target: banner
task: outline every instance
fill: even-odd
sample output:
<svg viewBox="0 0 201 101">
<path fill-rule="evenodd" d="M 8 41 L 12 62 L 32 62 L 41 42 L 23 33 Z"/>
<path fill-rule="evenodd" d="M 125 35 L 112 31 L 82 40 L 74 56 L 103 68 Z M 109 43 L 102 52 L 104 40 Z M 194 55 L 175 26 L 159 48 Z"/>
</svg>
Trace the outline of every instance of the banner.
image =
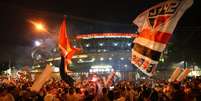
<svg viewBox="0 0 201 101">
<path fill-rule="evenodd" d="M 155 73 L 158 62 L 160 58 L 161 54 L 164 50 L 165 49 L 168 42 L 171 37 L 174 30 L 177 24 L 177 23 L 186 10 L 193 4 L 193 0 L 168 0 L 152 7 L 139 15 L 138 17 L 132 22 L 138 26 L 138 30 L 139 34 L 135 39 L 134 42 L 133 40 L 134 45 L 132 49 L 132 58 L 131 62 L 144 73 L 148 75 L 148 76 L 152 76 Z"/>
<path fill-rule="evenodd" d="M 46 65 L 45 69 L 44 70 L 40 75 L 37 80 L 36 79 L 30 90 L 32 91 L 39 92 L 42 87 L 45 83 L 46 82 L 50 79 L 52 71 L 53 71 L 51 66 L 50 65 Z"/>
</svg>

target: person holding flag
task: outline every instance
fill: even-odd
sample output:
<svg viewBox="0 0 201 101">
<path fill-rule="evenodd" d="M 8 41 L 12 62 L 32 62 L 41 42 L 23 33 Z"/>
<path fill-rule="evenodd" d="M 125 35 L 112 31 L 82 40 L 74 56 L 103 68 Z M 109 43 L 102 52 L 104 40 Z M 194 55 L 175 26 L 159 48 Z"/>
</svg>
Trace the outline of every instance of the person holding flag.
<svg viewBox="0 0 201 101">
<path fill-rule="evenodd" d="M 66 25 L 66 16 L 64 16 L 64 19 L 61 25 L 59 33 L 58 46 L 60 50 L 61 58 L 60 70 L 60 74 L 61 78 L 67 83 L 69 84 L 73 84 L 71 83 L 75 81 L 68 75 L 67 74 L 67 73 L 72 72 L 69 67 L 69 64 L 71 64 L 71 60 L 76 51 L 80 50 L 76 48 L 75 48 L 71 45 L 69 37 L 67 32 Z"/>
</svg>

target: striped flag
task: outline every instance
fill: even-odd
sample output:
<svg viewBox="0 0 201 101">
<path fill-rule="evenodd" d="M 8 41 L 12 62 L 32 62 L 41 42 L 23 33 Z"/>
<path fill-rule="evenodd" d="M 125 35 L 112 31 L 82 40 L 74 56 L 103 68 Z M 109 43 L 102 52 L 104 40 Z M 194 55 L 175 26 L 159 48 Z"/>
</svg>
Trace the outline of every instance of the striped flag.
<svg viewBox="0 0 201 101">
<path fill-rule="evenodd" d="M 167 44 L 172 35 L 173 32 L 177 24 L 177 23 L 186 10 L 193 4 L 193 0 L 168 0 L 166 1 L 161 3 L 154 6 L 140 14 L 140 15 L 132 22 L 138 26 L 138 30 L 139 34 L 135 40 L 133 41 L 134 45 L 132 49 L 132 58 L 131 62 L 143 72 L 149 76 L 152 76 L 155 72 L 159 59 Z"/>
<path fill-rule="evenodd" d="M 179 75 L 181 71 L 180 67 L 177 67 L 172 74 L 168 81 L 171 82 L 175 81 L 176 79 Z"/>
<path fill-rule="evenodd" d="M 185 68 L 181 74 L 177 77 L 176 81 L 181 82 L 183 80 L 187 77 L 189 72 L 190 72 L 190 69 L 189 68 Z"/>
</svg>

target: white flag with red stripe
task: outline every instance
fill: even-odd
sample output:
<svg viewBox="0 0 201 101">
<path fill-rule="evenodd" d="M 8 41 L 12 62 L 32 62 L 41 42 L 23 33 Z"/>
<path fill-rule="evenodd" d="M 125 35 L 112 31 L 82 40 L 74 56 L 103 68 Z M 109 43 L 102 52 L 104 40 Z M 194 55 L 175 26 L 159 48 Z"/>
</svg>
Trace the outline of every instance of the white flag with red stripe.
<svg viewBox="0 0 201 101">
<path fill-rule="evenodd" d="M 152 7 L 139 15 L 133 22 L 138 26 L 138 30 L 139 34 L 135 40 L 133 41 L 134 45 L 132 49 L 132 58 L 131 62 L 143 72 L 149 76 L 152 76 L 155 72 L 159 59 L 167 44 L 172 35 L 173 32 L 177 24 L 177 23 L 186 10 L 193 4 L 193 0 L 168 0 L 164 2 L 163 2 Z"/>
</svg>

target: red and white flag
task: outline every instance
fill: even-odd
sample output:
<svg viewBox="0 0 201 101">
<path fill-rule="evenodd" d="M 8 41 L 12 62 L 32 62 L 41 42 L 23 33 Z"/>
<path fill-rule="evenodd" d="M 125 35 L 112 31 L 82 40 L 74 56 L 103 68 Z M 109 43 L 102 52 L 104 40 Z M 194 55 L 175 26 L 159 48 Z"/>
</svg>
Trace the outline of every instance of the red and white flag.
<svg viewBox="0 0 201 101">
<path fill-rule="evenodd" d="M 181 74 L 177 77 L 176 81 L 180 82 L 181 81 L 185 79 L 188 75 L 188 74 L 190 71 L 190 69 L 189 68 L 185 68 Z"/>
<path fill-rule="evenodd" d="M 138 26 L 138 30 L 139 34 L 135 40 L 133 41 L 134 45 L 132 49 L 132 58 L 131 62 L 143 72 L 149 76 L 151 76 L 155 73 L 158 62 L 162 52 L 163 52 L 166 47 L 167 44 L 172 35 L 177 23 L 187 9 L 193 4 L 193 0 L 168 0 L 166 1 L 161 3 L 154 6 L 140 14 L 140 15 L 132 22 Z"/>
<path fill-rule="evenodd" d="M 49 80 L 53 71 L 51 66 L 50 65 L 46 65 L 45 69 L 43 71 L 37 79 L 32 86 L 30 90 L 32 91 L 39 92 L 42 87 L 45 83 L 46 82 Z"/>
<path fill-rule="evenodd" d="M 167 81 L 171 82 L 175 81 L 177 77 L 178 77 L 181 72 L 181 71 L 180 67 L 177 67 L 172 74 L 169 80 Z"/>
</svg>

